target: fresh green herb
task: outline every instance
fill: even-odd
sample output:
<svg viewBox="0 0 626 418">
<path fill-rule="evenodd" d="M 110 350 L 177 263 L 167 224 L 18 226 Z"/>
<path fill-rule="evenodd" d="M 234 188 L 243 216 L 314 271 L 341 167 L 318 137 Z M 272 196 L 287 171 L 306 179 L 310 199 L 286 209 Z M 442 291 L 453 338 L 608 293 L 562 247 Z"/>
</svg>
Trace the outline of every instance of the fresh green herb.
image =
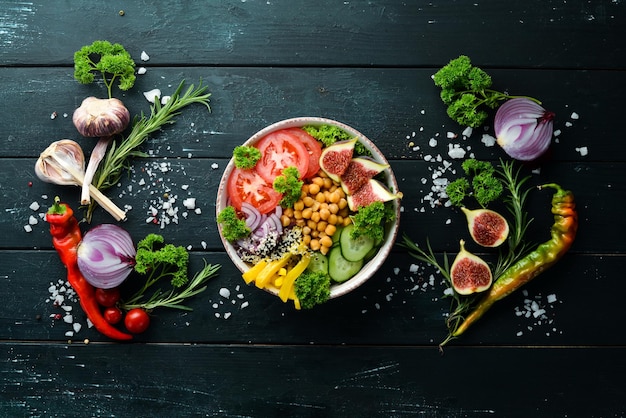
<svg viewBox="0 0 626 418">
<path fill-rule="evenodd" d="M 291 207 L 300 199 L 303 183 L 300 179 L 300 174 L 297 168 L 293 166 L 285 168 L 280 176 L 276 177 L 273 183 L 273 187 L 278 193 L 284 194 L 280 202 L 281 206 L 286 207 Z"/>
<path fill-rule="evenodd" d="M 205 105 L 210 112 L 209 100 L 210 94 L 205 92 L 207 88 L 200 83 L 196 89 L 193 83 L 181 97 L 181 93 L 184 83 L 183 79 L 165 106 L 157 99 L 151 107 L 151 113 L 148 117 L 143 114 L 134 120 L 132 130 L 126 138 L 119 143 L 113 142 L 94 176 L 93 184 L 98 190 L 103 190 L 118 184 L 123 172 L 129 165 L 129 159 L 133 157 L 144 157 L 148 155 L 138 149 L 144 143 L 150 134 L 159 130 L 165 125 L 174 123 L 174 117 L 180 114 L 181 109 L 195 103 Z M 96 203 L 93 200 L 88 210 L 87 219 L 90 220 Z"/>
<path fill-rule="evenodd" d="M 317 305 L 324 303 L 329 299 L 330 293 L 330 278 L 328 274 L 321 272 L 304 271 L 295 281 L 295 293 L 299 300 L 302 309 L 310 309 Z"/>
<path fill-rule="evenodd" d="M 473 196 L 478 203 L 484 208 L 490 203 L 498 199 L 501 195 L 503 191 L 502 180 L 497 176 L 495 168 L 490 162 L 483 161 L 479 161 L 475 159 L 467 159 L 462 164 L 466 177 L 461 177 L 451 182 L 446 188 L 446 193 L 452 205 L 457 206 L 462 206 L 465 199 L 469 196 Z M 471 187 L 469 180 L 467 179 L 471 179 Z"/>
<path fill-rule="evenodd" d="M 472 65 L 469 57 L 462 55 L 447 64 L 433 75 L 434 84 L 442 89 L 440 96 L 444 104 L 448 106 L 447 115 L 461 125 L 468 126 L 475 128 L 481 126 L 488 116 L 487 110 L 496 108 L 501 101 L 519 97 L 524 97 L 541 104 L 539 100 L 525 96 L 513 96 L 491 89 L 492 79 L 485 71 Z"/>
<path fill-rule="evenodd" d="M 148 311 L 152 310 L 158 307 L 164 307 L 189 311 L 193 310 L 181 303 L 185 300 L 202 292 L 206 289 L 206 282 L 217 275 L 220 265 L 213 265 L 205 263 L 204 268 L 194 275 L 194 277 L 188 282 L 186 286 L 179 288 L 173 288 L 165 292 L 160 289 L 156 290 L 150 297 L 146 297 L 146 293 L 151 286 L 156 283 L 156 280 L 150 283 L 148 282 L 134 295 L 126 301 L 121 304 L 120 308 L 126 311 L 136 308 L 141 308 Z"/>
<path fill-rule="evenodd" d="M 255 147 L 245 146 L 236 146 L 233 152 L 234 163 L 237 168 L 244 169 L 252 169 L 262 157 L 260 150 Z"/>
<path fill-rule="evenodd" d="M 144 239 L 138 242 L 134 268 L 136 272 L 148 276 L 146 283 L 150 284 L 165 278 L 168 278 L 173 286 L 177 288 L 186 284 L 188 280 L 187 274 L 189 255 L 187 251 L 184 247 L 171 244 L 164 244 L 164 239 L 162 235 L 152 233 L 147 235 Z"/>
<path fill-rule="evenodd" d="M 116 79 L 119 79 L 119 89 L 126 91 L 133 87 L 136 78 L 135 73 L 135 63 L 128 52 L 119 43 L 111 44 L 109 41 L 95 41 L 90 45 L 84 46 L 74 54 L 74 62 L 75 66 L 74 77 L 82 84 L 91 84 L 95 79 L 95 73 L 100 73 L 107 88 L 109 98 L 112 98 L 112 88 Z"/>
<path fill-rule="evenodd" d="M 245 220 L 238 217 L 235 208 L 232 206 L 226 206 L 219 214 L 217 218 L 217 222 L 222 225 L 222 232 L 226 240 L 230 241 L 232 242 L 249 235 L 251 232 L 250 228 L 247 226 Z"/>
<path fill-rule="evenodd" d="M 349 140 L 353 138 L 350 134 L 338 127 L 333 125 L 308 125 L 301 128 L 304 130 L 310 135 L 322 143 L 324 147 L 328 147 L 336 142 L 341 141 Z M 366 156 L 372 156 L 371 151 L 358 141 L 357 140 L 354 151 L 357 155 Z"/>
<path fill-rule="evenodd" d="M 498 169 L 493 169 L 493 179 L 498 177 L 503 184 L 507 194 L 502 199 L 514 221 L 510 226 L 507 249 L 500 247 L 495 267 L 491 267 L 494 283 L 510 267 L 527 255 L 532 244 L 524 242 L 524 237 L 527 229 L 532 220 L 527 218 L 527 214 L 524 209 L 529 189 L 523 189 L 530 177 L 519 178 L 520 170 L 515 171 L 514 163 L 501 161 Z M 454 333 L 463 322 L 466 315 L 473 309 L 482 294 L 476 293 L 469 295 L 460 295 L 452 290 L 451 294 L 452 298 L 450 314 L 446 322 L 449 333 L 447 337 L 440 345 L 442 346 L 452 339 Z M 440 272 L 447 282 L 449 289 L 453 289 L 450 274 L 450 264 L 446 253 L 443 254 L 443 262 L 439 262 L 427 240 L 426 249 L 422 249 L 405 235 L 401 245 L 408 249 L 410 255 L 417 259 L 433 266 Z M 466 164 L 468 174 L 476 173 L 481 174 L 490 173 L 492 169 L 479 162 L 472 161 Z"/>
<path fill-rule="evenodd" d="M 377 245 L 384 240 L 385 224 L 395 219 L 395 213 L 391 204 L 386 204 L 382 202 L 374 202 L 366 206 L 360 208 L 351 218 L 354 227 L 351 232 L 351 238 L 355 239 L 362 235 L 372 238 Z"/>
</svg>

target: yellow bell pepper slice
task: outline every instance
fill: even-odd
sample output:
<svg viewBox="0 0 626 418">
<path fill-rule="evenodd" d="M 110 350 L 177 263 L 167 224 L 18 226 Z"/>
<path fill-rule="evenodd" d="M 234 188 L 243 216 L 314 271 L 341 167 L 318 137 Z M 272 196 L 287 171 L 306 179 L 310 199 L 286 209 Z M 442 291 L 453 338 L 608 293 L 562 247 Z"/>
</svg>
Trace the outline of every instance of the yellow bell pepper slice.
<svg viewBox="0 0 626 418">
<path fill-rule="evenodd" d="M 294 283 L 297 277 L 301 275 L 310 263 L 311 258 L 308 254 L 304 254 L 301 259 L 287 274 L 283 279 L 282 285 L 279 291 L 279 298 L 285 303 L 288 299 L 294 286 Z"/>
<path fill-rule="evenodd" d="M 278 260 L 272 261 L 259 273 L 255 280 L 255 285 L 260 288 L 264 288 L 266 285 L 271 283 L 273 276 L 277 274 L 279 270 L 287 264 L 290 259 L 292 255 L 290 253 L 286 253 L 282 258 Z"/>
<path fill-rule="evenodd" d="M 248 284 L 252 282 L 263 269 L 267 266 L 268 262 L 264 260 L 262 260 L 246 272 L 242 274 L 244 281 Z"/>
</svg>

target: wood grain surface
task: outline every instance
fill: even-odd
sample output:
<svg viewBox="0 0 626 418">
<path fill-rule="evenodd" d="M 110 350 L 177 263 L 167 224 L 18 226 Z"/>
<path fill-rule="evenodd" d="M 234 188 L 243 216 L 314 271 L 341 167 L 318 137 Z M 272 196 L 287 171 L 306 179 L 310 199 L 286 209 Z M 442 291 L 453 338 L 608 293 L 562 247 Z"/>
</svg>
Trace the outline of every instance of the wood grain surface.
<svg viewBox="0 0 626 418">
<path fill-rule="evenodd" d="M 0 195 L 4 204 L 0 218 L 0 278 L 5 294 L 0 313 L 0 417 L 150 417 L 154 416 L 297 417 L 530 417 L 620 417 L 626 415 L 625 337 L 620 328 L 623 309 L 626 222 L 621 207 L 626 192 L 622 105 L 626 85 L 626 6 L 621 0 L 557 1 L 345 1 L 257 0 L 122 2 L 0 0 Z M 462 160 L 449 157 L 449 146 L 461 146 L 469 156 L 496 162 L 507 155 L 497 146 L 489 147 L 481 141 L 483 134 L 494 135 L 490 123 L 464 138 L 463 128 L 449 119 L 430 76 L 461 53 L 490 73 L 496 89 L 540 98 L 544 106 L 556 113 L 556 135 L 548 155 L 537 163 L 520 166 L 532 186 L 554 181 L 575 192 L 580 221 L 577 239 L 565 258 L 520 291 L 497 303 L 479 323 L 440 352 L 437 345 L 445 338 L 449 303 L 441 276 L 397 245 L 374 277 L 353 292 L 310 311 L 298 311 L 269 294 L 245 283 L 222 247 L 215 219 L 215 194 L 233 148 L 270 123 L 297 116 L 321 116 L 347 123 L 371 139 L 389 160 L 403 194 L 400 233 L 423 246 L 428 239 L 439 257 L 454 255 L 467 231 L 463 213 L 430 200 L 434 172 L 454 180 Z M 150 329 L 130 343 L 114 343 L 90 327 L 76 300 L 68 300 L 73 320 L 64 322 L 65 311 L 51 302 L 50 286 L 59 288 L 66 277 L 42 217 L 56 195 L 78 206 L 79 189 L 40 182 L 33 169 L 40 152 L 56 139 L 75 139 L 88 151 L 96 142 L 78 135 L 70 116 L 85 96 L 106 94 L 103 84 L 81 85 L 73 78 L 73 52 L 99 38 L 123 44 L 146 74 L 139 75 L 133 89 L 118 95 L 134 115 L 151 111 L 142 93 L 155 88 L 171 94 L 180 82 L 207 85 L 212 111 L 198 105 L 185 108 L 173 124 L 152 135 L 143 148 L 150 156 L 136 159 L 120 183 L 105 193 L 129 212 L 124 226 L 137 241 L 153 231 L 190 250 L 192 271 L 198 271 L 205 261 L 223 266 L 203 293 L 188 302 L 193 311 L 155 310 Z M 533 191 L 529 199 L 530 241 L 539 243 L 549 239 L 551 192 Z M 181 217 L 163 228 L 146 221 L 165 193 L 177 195 Z M 99 208 L 90 224 L 80 224 L 84 231 L 113 219 Z M 183 198 L 196 197 L 198 212 L 184 210 Z"/>
</svg>

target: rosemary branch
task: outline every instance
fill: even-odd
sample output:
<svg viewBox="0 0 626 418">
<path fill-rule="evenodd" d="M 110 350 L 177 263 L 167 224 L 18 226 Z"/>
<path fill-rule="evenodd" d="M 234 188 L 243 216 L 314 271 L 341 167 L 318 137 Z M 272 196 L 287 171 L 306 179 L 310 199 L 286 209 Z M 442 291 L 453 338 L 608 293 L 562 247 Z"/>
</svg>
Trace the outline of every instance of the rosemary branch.
<svg viewBox="0 0 626 418">
<path fill-rule="evenodd" d="M 152 106 L 150 116 L 145 116 L 142 111 L 140 116 L 134 118 L 132 130 L 126 138 L 119 143 L 113 142 L 94 176 L 93 185 L 99 190 L 104 190 L 118 183 L 124 170 L 130 166 L 129 159 L 133 157 L 145 157 L 148 155 L 139 149 L 151 133 L 157 131 L 167 124 L 175 123 L 174 117 L 180 114 L 181 109 L 195 103 L 203 104 L 210 111 L 209 101 L 210 93 L 206 93 L 206 86 L 202 86 L 202 81 L 196 88 L 193 84 L 181 95 L 184 83 L 184 79 L 165 105 L 161 105 L 160 101 L 156 99 Z M 87 219 L 90 220 L 96 203 L 92 201 L 87 212 Z"/>
<path fill-rule="evenodd" d="M 173 288 L 165 292 L 161 289 L 157 289 L 151 296 L 147 297 L 146 294 L 148 288 L 155 284 L 158 280 L 147 280 L 144 286 L 126 301 L 119 306 L 125 311 L 135 308 L 141 308 L 149 311 L 159 307 L 165 307 L 182 310 L 191 311 L 192 309 L 187 306 L 182 304 L 184 300 L 203 292 L 206 288 L 205 283 L 210 279 L 216 276 L 221 266 L 218 264 L 214 265 L 205 263 L 204 268 L 195 274 L 193 278 L 182 288 Z"/>
</svg>

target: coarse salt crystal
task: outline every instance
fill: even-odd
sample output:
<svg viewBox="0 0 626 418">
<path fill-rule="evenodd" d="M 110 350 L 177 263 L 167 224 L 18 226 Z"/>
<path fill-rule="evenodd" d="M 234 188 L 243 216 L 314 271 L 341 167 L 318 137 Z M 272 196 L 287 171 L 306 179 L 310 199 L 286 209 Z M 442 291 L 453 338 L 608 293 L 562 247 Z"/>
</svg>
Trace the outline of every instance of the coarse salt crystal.
<svg viewBox="0 0 626 418">
<path fill-rule="evenodd" d="M 186 209 L 191 210 L 195 209 L 196 201 L 196 199 L 194 198 L 186 198 L 188 199 L 184 199 L 183 204 L 184 205 Z"/>
<path fill-rule="evenodd" d="M 81 330 L 82 326 L 80 323 L 73 323 L 72 326 L 75 333 L 77 333 Z"/>
<path fill-rule="evenodd" d="M 140 67 L 139 69 L 138 67 L 137 74 L 142 75 L 146 73 L 147 71 L 145 67 Z"/>
<path fill-rule="evenodd" d="M 468 127 L 465 128 L 462 133 L 462 136 L 466 137 L 470 137 L 471 136 L 473 132 L 473 128 L 468 126 Z"/>
<path fill-rule="evenodd" d="M 38 202 L 34 201 L 34 203 L 33 201 L 29 207 L 29 208 L 34 211 L 38 211 L 40 208 L 40 206 Z"/>
<path fill-rule="evenodd" d="M 574 112 L 573 112 L 570 117 L 570 118 L 574 120 L 578 120 L 579 118 L 579 117 L 578 113 Z"/>
<path fill-rule="evenodd" d="M 430 138 L 429 142 L 429 146 L 434 147 L 438 146 L 437 145 L 437 140 L 434 138 Z"/>
<path fill-rule="evenodd" d="M 466 151 L 458 146 L 459 145 L 455 145 L 449 144 L 448 156 L 451 158 L 456 159 L 460 159 L 465 157 Z"/>
<path fill-rule="evenodd" d="M 241 304 L 240 308 L 243 309 L 249 306 L 249 303 L 246 301 L 245 301 Z"/>
<path fill-rule="evenodd" d="M 496 142 L 496 138 L 488 134 L 483 134 L 481 140 L 481 141 L 485 146 L 489 147 L 494 146 Z"/>
<path fill-rule="evenodd" d="M 28 233 L 32 232 L 32 230 L 33 230 L 31 225 L 24 225 L 24 230 Z"/>
<path fill-rule="evenodd" d="M 218 169 L 219 167 L 220 166 L 216 163 L 212 163 L 211 166 L 212 169 Z"/>
<path fill-rule="evenodd" d="M 226 288 L 221 288 L 219 291 L 220 296 L 224 297 L 225 298 L 229 298 L 231 293 L 230 294 L 230 290 Z"/>
<path fill-rule="evenodd" d="M 171 98 L 171 96 L 163 96 L 161 99 L 161 103 L 162 105 L 166 105 L 169 101 Z"/>
<path fill-rule="evenodd" d="M 456 133 L 448 131 L 446 134 L 446 135 L 448 139 L 452 139 L 457 138 L 458 135 Z"/>
<path fill-rule="evenodd" d="M 140 57 L 142 61 L 148 61 L 150 58 L 148 54 L 144 51 L 142 51 Z"/>
<path fill-rule="evenodd" d="M 161 98 L 161 93 L 160 89 L 152 89 L 152 90 L 145 92 L 143 92 L 144 97 L 151 103 L 154 103 L 160 96 Z"/>
<path fill-rule="evenodd" d="M 557 298 L 555 294 L 549 294 L 546 299 L 548 303 L 553 303 L 557 301 Z"/>
<path fill-rule="evenodd" d="M 582 147 L 576 148 L 576 151 L 580 153 L 581 156 L 585 156 L 588 155 L 588 149 L 585 145 L 585 147 Z"/>
</svg>

